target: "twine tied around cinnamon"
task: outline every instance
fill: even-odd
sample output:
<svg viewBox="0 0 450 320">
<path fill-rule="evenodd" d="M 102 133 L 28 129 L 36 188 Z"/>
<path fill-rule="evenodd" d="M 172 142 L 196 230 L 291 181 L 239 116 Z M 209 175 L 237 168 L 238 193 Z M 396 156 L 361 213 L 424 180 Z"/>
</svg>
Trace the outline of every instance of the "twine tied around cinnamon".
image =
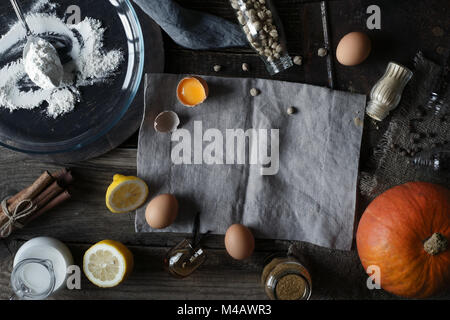
<svg viewBox="0 0 450 320">
<path fill-rule="evenodd" d="M 13 227 L 22 228 L 24 226 L 20 223 L 18 221 L 32 214 L 37 210 L 37 206 L 33 202 L 31 199 L 27 199 L 20 201 L 12 213 L 8 210 L 8 206 L 7 202 L 9 199 L 8 197 L 1 202 L 1 209 L 3 210 L 3 214 L 7 217 L 8 221 L 0 228 L 0 237 L 5 238 L 9 236 L 12 233 Z M 24 204 L 28 204 L 27 206 L 21 210 Z"/>
</svg>

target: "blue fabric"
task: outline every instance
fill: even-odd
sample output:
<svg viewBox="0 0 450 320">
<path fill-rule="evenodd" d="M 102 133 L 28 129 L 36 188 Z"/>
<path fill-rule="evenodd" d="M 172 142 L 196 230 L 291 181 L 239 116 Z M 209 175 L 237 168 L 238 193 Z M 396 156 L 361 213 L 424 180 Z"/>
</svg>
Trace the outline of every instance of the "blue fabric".
<svg viewBox="0 0 450 320">
<path fill-rule="evenodd" d="M 134 0 L 134 2 L 160 26 L 177 44 L 190 49 L 210 49 L 230 47 L 240 47 L 248 45 L 245 35 L 240 26 L 231 22 L 213 15 L 184 8 L 178 4 L 171 0 Z"/>
</svg>

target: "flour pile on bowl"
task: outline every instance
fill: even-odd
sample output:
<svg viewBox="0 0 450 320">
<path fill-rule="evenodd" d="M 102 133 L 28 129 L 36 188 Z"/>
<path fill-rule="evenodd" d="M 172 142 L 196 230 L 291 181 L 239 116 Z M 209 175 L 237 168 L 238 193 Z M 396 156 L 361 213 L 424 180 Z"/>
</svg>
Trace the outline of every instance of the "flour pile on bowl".
<svg viewBox="0 0 450 320">
<path fill-rule="evenodd" d="M 46 89 L 50 89 L 59 88 L 61 80 L 64 74 L 64 70 L 59 57 L 58 53 L 51 43 L 41 38 L 32 38 L 32 40 L 24 51 L 24 67 L 30 79 L 41 88 Z"/>
<path fill-rule="evenodd" d="M 0 38 L 0 57 L 10 59 L 0 70 L 0 107 L 7 108 L 12 112 L 21 109 L 31 110 L 46 105 L 45 113 L 50 117 L 56 118 L 72 111 L 81 98 L 80 87 L 85 86 L 90 86 L 110 80 L 115 74 L 124 58 L 124 54 L 120 49 L 105 51 L 103 42 L 105 30 L 102 26 L 101 21 L 88 17 L 77 24 L 67 24 L 54 14 L 36 12 L 46 4 L 49 9 L 55 6 L 46 0 L 39 0 L 32 8 L 26 19 L 33 33 L 38 35 L 52 42 L 56 48 L 65 51 L 66 58 L 63 62 L 64 74 L 61 86 L 54 89 L 41 89 L 33 84 L 25 71 L 21 55 L 26 38 L 25 30 L 19 22 L 15 23 L 8 32 Z"/>
</svg>

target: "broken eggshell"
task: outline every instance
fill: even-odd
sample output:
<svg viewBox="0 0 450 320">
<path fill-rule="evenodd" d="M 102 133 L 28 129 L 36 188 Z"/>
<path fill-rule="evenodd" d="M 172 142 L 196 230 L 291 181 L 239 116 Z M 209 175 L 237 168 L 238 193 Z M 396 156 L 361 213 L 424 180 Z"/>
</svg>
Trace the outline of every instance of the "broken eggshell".
<svg viewBox="0 0 450 320">
<path fill-rule="evenodd" d="M 180 125 L 180 121 L 179 117 L 175 112 L 171 111 L 167 111 L 160 113 L 156 118 L 154 123 L 154 127 L 157 132 L 164 133 L 170 133 L 176 131 L 179 125 Z"/>
</svg>

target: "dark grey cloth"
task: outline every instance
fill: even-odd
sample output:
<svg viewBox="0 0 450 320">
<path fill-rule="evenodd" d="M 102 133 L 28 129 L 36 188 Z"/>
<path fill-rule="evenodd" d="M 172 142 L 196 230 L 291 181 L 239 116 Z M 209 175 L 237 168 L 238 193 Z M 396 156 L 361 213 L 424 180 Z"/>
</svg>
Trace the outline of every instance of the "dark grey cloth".
<svg viewBox="0 0 450 320">
<path fill-rule="evenodd" d="M 133 0 L 147 14 L 178 44 L 184 47 L 192 49 L 209 49 L 229 47 L 240 47 L 249 45 L 242 30 L 238 25 L 226 20 L 213 15 L 183 8 L 172 0 Z"/>
<path fill-rule="evenodd" d="M 210 96 L 204 104 L 195 108 L 184 107 L 177 100 L 175 92 L 178 83 L 184 75 L 158 74 L 148 74 L 146 78 L 145 113 L 139 136 L 138 157 L 138 175 L 148 183 L 152 196 L 163 193 L 172 193 L 180 200 L 180 213 L 175 223 L 163 232 L 191 232 L 196 211 L 201 211 L 201 233 L 211 230 L 215 234 L 223 234 L 232 223 L 241 223 L 251 228 L 256 237 L 306 241 L 321 246 L 347 250 L 351 248 L 354 224 L 358 168 L 365 104 L 365 96 L 309 85 L 259 79 L 204 77 L 210 87 Z M 164 110 L 174 111 L 180 115 L 182 123 L 181 129 L 187 130 L 192 137 L 194 150 L 198 145 L 205 150 L 210 144 L 201 136 L 194 137 L 195 122 L 202 121 L 204 134 L 207 129 L 217 129 L 225 138 L 227 129 L 279 129 L 279 172 L 275 175 L 261 176 L 261 165 L 238 164 L 174 164 L 170 156 L 180 143 L 171 141 L 171 135 L 155 132 L 153 123 L 157 115 Z M 136 214 L 136 228 L 138 232 L 155 232 L 145 222 L 145 205 Z M 298 112 L 290 117 L 286 112 L 289 106 L 297 106 Z M 262 92 L 258 97 L 252 97 L 249 92 L 251 88 L 257 88 Z M 225 148 L 224 157 L 229 155 L 229 149 Z"/>
</svg>

